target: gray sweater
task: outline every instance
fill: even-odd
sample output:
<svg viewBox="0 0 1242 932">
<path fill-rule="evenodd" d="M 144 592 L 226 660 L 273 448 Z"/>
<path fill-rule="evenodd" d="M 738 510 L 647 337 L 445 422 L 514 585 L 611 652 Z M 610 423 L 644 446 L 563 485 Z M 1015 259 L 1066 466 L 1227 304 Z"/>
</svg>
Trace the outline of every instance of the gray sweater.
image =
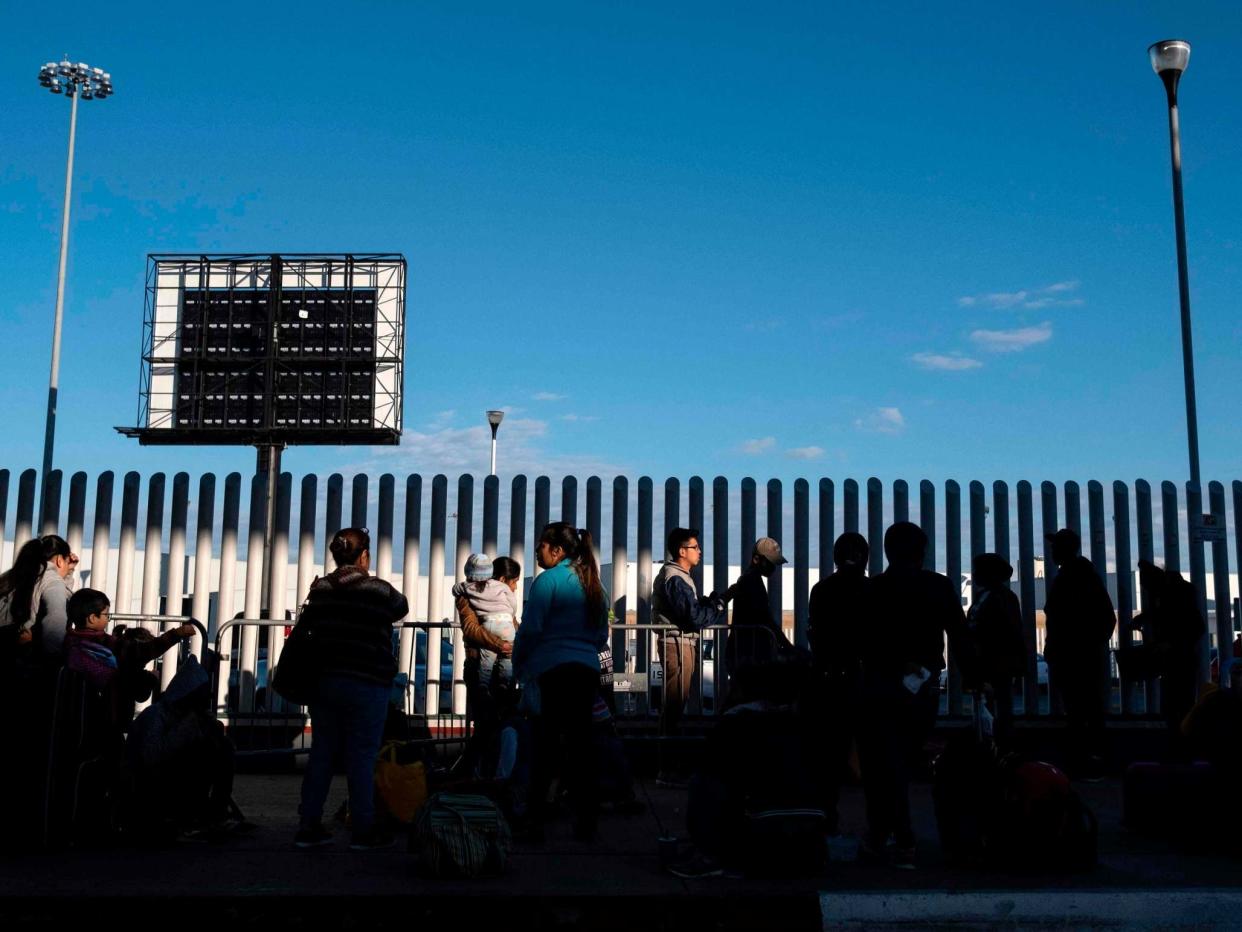
<svg viewBox="0 0 1242 932">
<path fill-rule="evenodd" d="M 42 633 L 40 647 L 45 654 L 58 657 L 62 651 L 67 628 L 67 601 L 73 590 L 72 578 L 62 578 L 55 567 L 49 564 L 35 585 L 32 597 L 32 626 L 40 623 Z"/>
</svg>

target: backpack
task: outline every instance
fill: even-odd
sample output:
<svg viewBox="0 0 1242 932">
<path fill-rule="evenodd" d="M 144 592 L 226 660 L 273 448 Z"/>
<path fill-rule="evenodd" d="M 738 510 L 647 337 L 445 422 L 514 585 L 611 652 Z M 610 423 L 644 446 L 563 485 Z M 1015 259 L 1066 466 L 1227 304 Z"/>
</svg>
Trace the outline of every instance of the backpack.
<svg viewBox="0 0 1242 932">
<path fill-rule="evenodd" d="M 511 841 L 510 829 L 497 805 L 485 796 L 447 793 L 437 793 L 426 802 L 419 813 L 410 836 L 409 851 L 417 854 L 423 867 L 431 876 L 467 878 L 500 873 L 505 869 Z"/>
<path fill-rule="evenodd" d="M 1045 762 L 1025 760 L 1016 755 L 1011 755 L 1001 763 L 1002 791 L 992 838 L 991 850 L 998 858 L 1019 869 L 1067 871 L 1088 870 L 1096 865 L 1098 854 L 1098 825 L 1095 815 L 1072 787 L 1067 777 L 1057 768 Z"/>
</svg>

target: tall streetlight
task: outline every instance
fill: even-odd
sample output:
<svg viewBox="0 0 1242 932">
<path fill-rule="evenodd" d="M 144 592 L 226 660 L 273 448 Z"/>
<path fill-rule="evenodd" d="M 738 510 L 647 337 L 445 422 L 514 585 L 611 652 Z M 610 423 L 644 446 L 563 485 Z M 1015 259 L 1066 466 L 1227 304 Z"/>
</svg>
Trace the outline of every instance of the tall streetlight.
<svg viewBox="0 0 1242 932">
<path fill-rule="evenodd" d="M 491 447 L 490 468 L 489 475 L 496 475 L 497 431 L 504 417 L 504 411 L 498 410 L 490 410 L 486 412 L 487 420 L 491 429 Z"/>
<path fill-rule="evenodd" d="M 77 111 L 79 99 L 103 99 L 113 94 L 110 74 L 81 62 L 75 63 L 63 60 L 44 64 L 39 73 L 39 84 L 55 94 L 68 96 L 71 100 L 70 124 L 55 313 L 40 495 L 40 523 L 44 522 L 48 480 L 52 468 L 58 391 L 58 382 L 69 227 Z"/>
<path fill-rule="evenodd" d="M 1164 85 L 1168 104 L 1172 170 L 1172 179 L 1179 286 L 1187 427 L 1191 481 L 1198 486 L 1200 478 L 1192 339 L 1182 181 L 1179 113 L 1177 99 L 1177 91 L 1180 79 L 1187 66 L 1190 55 L 1190 44 L 1183 40 L 1163 40 L 1150 46 L 1148 50 L 1152 66 Z"/>
</svg>

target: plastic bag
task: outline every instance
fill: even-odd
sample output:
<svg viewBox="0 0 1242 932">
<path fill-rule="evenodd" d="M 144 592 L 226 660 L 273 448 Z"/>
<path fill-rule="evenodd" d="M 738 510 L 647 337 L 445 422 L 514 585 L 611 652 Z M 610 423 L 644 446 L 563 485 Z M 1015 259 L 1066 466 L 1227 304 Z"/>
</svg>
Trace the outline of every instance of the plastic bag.
<svg viewBox="0 0 1242 932">
<path fill-rule="evenodd" d="M 411 823 L 428 798 L 428 783 L 426 766 L 422 760 L 406 763 L 399 762 L 400 742 L 389 742 L 381 748 L 375 767 L 375 786 L 377 799 L 397 821 L 406 824 Z"/>
</svg>

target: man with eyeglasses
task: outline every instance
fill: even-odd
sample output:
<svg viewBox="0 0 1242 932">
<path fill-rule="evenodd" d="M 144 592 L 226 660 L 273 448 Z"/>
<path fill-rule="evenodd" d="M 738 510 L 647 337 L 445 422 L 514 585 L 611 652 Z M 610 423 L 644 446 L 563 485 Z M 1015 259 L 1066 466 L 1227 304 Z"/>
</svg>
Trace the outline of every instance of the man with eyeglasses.
<svg viewBox="0 0 1242 932">
<path fill-rule="evenodd" d="M 700 597 L 691 572 L 701 563 L 702 555 L 698 529 L 674 528 L 667 538 L 667 558 L 653 584 L 652 601 L 653 621 L 657 624 L 670 626 L 661 633 L 658 643 L 664 673 L 663 696 L 660 720 L 659 768 L 657 785 L 684 788 L 687 779 L 678 767 L 681 757 L 672 747 L 682 717 L 696 665 L 696 653 L 700 631 L 707 626 L 725 623 L 725 600 L 714 593 L 708 597 Z"/>
</svg>

